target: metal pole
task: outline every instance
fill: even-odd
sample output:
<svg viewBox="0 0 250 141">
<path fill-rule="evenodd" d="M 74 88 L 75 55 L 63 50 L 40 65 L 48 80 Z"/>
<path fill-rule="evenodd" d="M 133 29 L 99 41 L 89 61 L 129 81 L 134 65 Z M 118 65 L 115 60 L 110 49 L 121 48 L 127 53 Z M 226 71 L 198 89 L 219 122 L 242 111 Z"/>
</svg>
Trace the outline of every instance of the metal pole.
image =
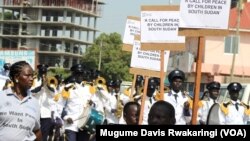
<svg viewBox="0 0 250 141">
<path fill-rule="evenodd" d="M 100 71 L 101 70 L 101 66 L 102 54 L 102 50 L 103 44 L 102 39 L 99 47 L 99 59 L 98 70 Z"/>
<path fill-rule="evenodd" d="M 236 59 L 236 45 L 238 45 L 238 49 L 239 47 L 239 42 L 240 32 L 239 34 L 240 22 L 241 14 L 242 8 L 241 10 L 242 6 L 242 0 L 239 0 L 237 6 L 237 19 L 236 32 L 237 44 L 235 40 L 235 43 L 234 41 L 233 50 L 233 56 L 231 68 L 230 77 L 230 82 L 232 82 L 234 75 L 235 57 Z"/>
</svg>

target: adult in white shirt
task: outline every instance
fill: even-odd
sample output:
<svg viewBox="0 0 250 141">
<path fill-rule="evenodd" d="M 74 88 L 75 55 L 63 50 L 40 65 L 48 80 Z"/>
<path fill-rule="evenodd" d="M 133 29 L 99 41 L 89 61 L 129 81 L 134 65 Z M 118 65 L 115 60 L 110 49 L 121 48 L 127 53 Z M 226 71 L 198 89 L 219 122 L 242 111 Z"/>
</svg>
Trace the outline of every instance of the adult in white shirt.
<svg viewBox="0 0 250 141">
<path fill-rule="evenodd" d="M 116 97 L 116 101 L 117 101 L 115 110 L 113 111 L 115 115 L 119 120 L 119 124 L 125 124 L 125 122 L 123 118 L 122 119 L 123 115 L 123 109 L 125 104 L 130 101 L 130 97 L 122 92 L 121 91 L 121 86 L 122 80 L 116 79 L 118 80 L 115 80 L 113 84 L 114 92 L 114 96 Z"/>
<path fill-rule="evenodd" d="M 106 86 L 107 84 L 107 90 L 108 90 L 107 92 L 103 91 L 103 95 L 104 93 L 108 93 L 107 96 L 108 97 L 104 105 L 105 119 L 106 117 L 107 123 L 108 124 L 118 124 L 119 120 L 118 116 L 117 118 L 115 114 L 117 107 L 117 100 L 114 90 L 114 81 L 112 80 L 108 80 Z"/>
<path fill-rule="evenodd" d="M 237 99 L 239 98 L 239 93 L 242 88 L 242 85 L 239 83 L 237 82 L 233 82 L 228 85 L 227 89 L 229 93 L 230 97 L 230 101 L 226 103 L 221 104 L 219 112 L 219 124 L 224 125 L 245 125 L 248 123 L 246 122 L 250 120 L 250 111 L 249 106 L 239 101 L 241 100 Z"/>
<path fill-rule="evenodd" d="M 199 122 L 201 125 L 205 125 L 207 122 L 207 118 L 210 108 L 214 105 L 212 104 L 218 103 L 218 100 L 217 99 L 219 95 L 220 85 L 220 83 L 215 81 L 211 81 L 213 82 L 208 83 L 206 89 L 207 87 L 208 93 L 208 97 L 205 99 L 200 101 L 201 103 L 201 104 L 198 110 L 198 118 L 197 118 Z"/>
<path fill-rule="evenodd" d="M 32 91 L 32 95 L 38 99 L 40 107 L 41 117 L 40 121 L 41 123 L 41 129 L 43 137 L 43 141 L 46 141 L 49 135 L 51 130 L 53 130 L 52 117 L 54 101 L 53 99 L 56 92 L 56 91 L 55 87 L 53 91 L 48 87 L 47 77 L 48 65 L 46 64 L 41 64 L 37 65 L 38 72 L 38 76 L 37 76 L 40 80 L 41 81 L 41 85 L 37 87 L 40 87 L 40 89 L 36 89 L 39 91 Z M 35 83 L 37 83 L 36 81 Z"/>
<path fill-rule="evenodd" d="M 113 84 L 115 94 L 117 98 L 117 99 L 120 103 L 121 101 L 123 106 L 128 102 L 131 100 L 130 99 L 129 95 L 127 95 L 122 92 L 121 91 L 121 86 L 122 80 L 117 79 L 117 80 L 114 81 L 114 86 Z"/>
<path fill-rule="evenodd" d="M 38 101 L 31 94 L 29 90 L 31 88 L 33 80 L 33 70 L 31 66 L 27 62 L 23 61 L 20 61 L 13 64 L 10 69 L 10 78 L 14 83 L 13 87 L 12 87 L 0 92 L 1 99 L 0 102 L 0 140 L 5 141 L 32 141 L 36 140 L 37 141 L 41 141 L 42 137 L 40 126 L 40 113 Z"/>
<path fill-rule="evenodd" d="M 90 136 L 86 130 L 82 130 L 80 126 L 84 126 L 85 125 L 80 125 L 81 120 L 83 119 L 83 115 L 85 108 L 89 108 L 88 103 L 90 96 L 89 87 L 82 86 L 81 83 L 82 82 L 84 77 L 82 76 L 84 71 L 84 66 L 81 64 L 77 64 L 71 68 L 72 74 L 67 80 L 70 80 L 68 85 L 66 81 L 66 89 L 68 92 L 68 98 L 64 100 L 64 104 L 67 113 L 63 118 L 65 124 L 65 128 L 66 140 L 73 141 L 88 141 Z"/>
<path fill-rule="evenodd" d="M 131 96 L 132 92 L 131 94 L 132 88 L 130 87 L 128 88 L 123 91 L 124 94 L 121 94 L 124 96 L 122 96 L 125 100 L 124 104 L 125 103 L 129 101 L 133 101 L 132 100 L 138 103 L 141 99 L 143 87 L 143 76 L 139 75 L 136 76 L 135 88 L 133 93 L 133 97 L 131 100 Z M 126 124 L 126 121 L 123 119 L 125 118 L 120 118 L 119 120 L 119 124 Z M 123 113 L 122 112 L 122 117 L 123 117 Z"/>
<path fill-rule="evenodd" d="M 144 80 L 143 76 L 139 75 L 137 75 L 136 78 L 135 87 L 134 91 L 133 96 L 134 101 L 138 102 L 140 100 L 143 93 L 142 91 L 143 89 L 143 81 L 144 83 L 143 79 Z M 131 89 L 130 92 L 131 94 Z"/>
<path fill-rule="evenodd" d="M 155 84 L 157 84 L 155 79 L 153 78 L 149 78 L 147 89 L 147 93 L 144 105 L 143 118 L 142 124 L 145 125 L 149 124 L 148 123 L 148 115 L 150 110 L 152 106 L 156 101 L 154 97 L 156 94 L 157 89 L 156 91 L 156 89 L 157 85 Z M 141 103 L 140 101 L 139 103 Z"/>
<path fill-rule="evenodd" d="M 170 83 L 170 91 L 165 93 L 164 94 L 164 100 L 172 104 L 175 109 L 175 113 L 176 123 L 178 125 L 183 125 L 190 124 L 191 118 L 191 109 L 189 108 L 190 104 L 190 97 L 187 96 L 182 90 L 182 86 L 183 82 L 185 79 L 185 75 L 183 71 L 176 69 L 169 73 L 168 78 L 168 79 Z"/>
<path fill-rule="evenodd" d="M 3 76 L 9 77 L 9 73 L 11 65 L 10 63 L 5 63 L 3 67 L 3 71 L 1 73 L 2 77 Z"/>
<path fill-rule="evenodd" d="M 3 70 L 1 71 L 0 78 L 0 89 L 4 90 L 10 88 L 12 84 L 12 82 L 9 77 L 9 72 L 11 65 L 10 63 L 5 63 L 3 67 Z"/>
</svg>

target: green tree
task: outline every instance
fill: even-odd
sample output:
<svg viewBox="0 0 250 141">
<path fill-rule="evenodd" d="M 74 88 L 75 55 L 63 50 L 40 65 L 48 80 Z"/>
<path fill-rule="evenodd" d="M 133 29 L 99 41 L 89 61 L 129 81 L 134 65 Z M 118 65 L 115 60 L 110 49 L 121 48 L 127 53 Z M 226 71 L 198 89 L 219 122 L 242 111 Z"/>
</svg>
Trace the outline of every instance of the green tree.
<svg viewBox="0 0 250 141">
<path fill-rule="evenodd" d="M 52 77 L 53 76 L 58 75 L 62 75 L 63 80 L 64 79 L 66 78 L 70 75 L 70 71 L 68 70 L 63 69 L 65 68 L 54 68 L 56 69 L 51 69 L 49 70 L 47 75 Z"/>
<path fill-rule="evenodd" d="M 7 20 L 11 20 L 13 15 L 12 14 L 11 12 L 5 12 L 4 15 L 4 19 Z"/>
<path fill-rule="evenodd" d="M 125 81 L 130 81 L 132 80 L 132 76 L 129 72 L 130 63 L 131 59 L 131 53 L 123 51 L 122 50 L 122 44 L 121 35 L 117 33 L 112 33 L 108 35 L 109 34 L 102 33 L 95 41 L 92 47 L 91 47 L 87 49 L 85 55 L 84 53 L 83 60 L 84 64 L 90 68 L 98 69 L 99 65 L 99 61 L 100 53 L 101 51 L 101 62 L 100 69 L 102 76 L 107 79 L 121 79 Z"/>
</svg>

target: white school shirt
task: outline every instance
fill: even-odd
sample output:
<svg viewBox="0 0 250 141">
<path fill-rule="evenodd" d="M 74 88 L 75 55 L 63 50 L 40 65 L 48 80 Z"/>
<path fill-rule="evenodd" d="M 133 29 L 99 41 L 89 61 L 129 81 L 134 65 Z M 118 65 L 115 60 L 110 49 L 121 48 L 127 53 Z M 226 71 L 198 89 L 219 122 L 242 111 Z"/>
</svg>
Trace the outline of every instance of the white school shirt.
<svg viewBox="0 0 250 141">
<path fill-rule="evenodd" d="M 246 115 L 245 112 L 245 107 L 241 104 L 239 100 L 235 101 L 233 101 L 231 100 L 227 106 L 226 108 L 228 109 L 228 114 L 225 114 L 221 109 L 220 107 L 219 114 L 219 124 L 224 125 L 246 125 L 247 121 L 249 121 L 250 119 L 249 115 Z M 238 103 L 238 109 L 239 107 L 238 111 L 235 106 L 236 103 Z"/>
<path fill-rule="evenodd" d="M 198 116 L 197 120 L 199 121 L 200 120 L 206 123 L 207 123 L 207 117 L 209 113 L 209 111 L 213 105 L 214 104 L 219 102 L 216 100 L 215 101 L 211 98 L 207 99 L 209 100 L 203 100 L 201 101 L 203 106 L 201 107 L 199 107 L 198 112 Z M 197 123 L 199 123 L 198 121 Z"/>
<path fill-rule="evenodd" d="M 41 118 L 51 118 L 52 109 L 54 109 L 53 106 L 55 105 L 54 98 L 54 97 L 57 92 L 55 89 L 55 92 L 50 91 L 47 87 L 48 86 L 43 86 L 39 92 L 37 93 L 33 93 L 32 95 L 38 99 L 40 107 L 41 114 Z"/>
<path fill-rule="evenodd" d="M 105 113 L 105 117 L 107 120 L 108 124 L 118 124 L 119 122 L 119 118 L 115 116 L 115 113 L 112 113 L 111 110 L 113 109 L 117 109 L 117 99 L 115 95 L 113 94 L 115 93 L 109 93 L 109 97 L 108 101 L 104 104 Z"/>
<path fill-rule="evenodd" d="M 84 108 L 85 110 L 87 103 L 87 99 L 84 97 L 89 97 L 85 95 L 88 95 L 89 89 L 87 89 L 78 84 L 75 84 L 75 89 L 71 89 L 69 90 L 70 94 L 69 98 L 67 99 L 68 102 L 66 107 L 67 115 L 63 118 L 64 120 L 65 125 L 65 129 L 67 129 L 73 131 L 78 132 L 79 120 L 83 120 L 84 119 L 83 116 Z M 65 121 L 69 118 L 70 118 L 73 120 L 73 124 L 69 124 Z M 66 100 L 64 100 L 64 104 L 65 104 Z"/>
<path fill-rule="evenodd" d="M 151 97 L 146 96 L 145 102 L 144 106 L 143 117 L 142 125 L 148 125 L 148 115 L 150 110 L 152 106 L 156 101 L 153 96 Z M 151 104 L 150 100 L 151 98 L 152 102 Z M 139 104 L 141 104 L 141 101 L 139 101 Z"/>
<path fill-rule="evenodd" d="M 164 101 L 166 101 L 173 105 L 173 106 L 175 110 L 176 125 L 185 125 L 192 120 L 188 117 L 184 116 L 183 112 L 184 110 L 184 104 L 187 100 L 188 102 L 188 97 L 186 96 L 180 91 L 177 93 L 176 93 L 172 90 L 168 93 L 164 93 Z M 177 102 L 175 99 L 174 94 L 175 94 L 179 95 L 177 97 Z"/>
</svg>

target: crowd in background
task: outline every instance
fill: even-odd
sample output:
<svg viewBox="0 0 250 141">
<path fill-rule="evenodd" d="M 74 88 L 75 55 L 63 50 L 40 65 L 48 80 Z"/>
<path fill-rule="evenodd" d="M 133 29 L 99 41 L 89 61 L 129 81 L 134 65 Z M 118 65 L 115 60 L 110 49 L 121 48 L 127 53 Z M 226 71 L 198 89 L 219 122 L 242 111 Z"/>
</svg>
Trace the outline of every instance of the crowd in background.
<svg viewBox="0 0 250 141">
<path fill-rule="evenodd" d="M 37 70 L 36 74 L 26 61 L 20 61 L 13 64 L 5 63 L 2 75 L 8 77 L 0 93 L 0 138 L 7 140 L 24 140 L 61 141 L 65 140 L 72 141 L 84 141 L 95 140 L 96 125 L 117 125 L 121 124 L 134 125 L 190 125 L 192 116 L 193 100 L 183 89 L 183 83 L 185 79 L 185 73 L 177 68 L 168 74 L 168 78 L 170 85 L 165 88 L 164 95 L 164 99 L 160 101 L 159 84 L 159 78 L 149 78 L 146 90 L 143 89 L 144 85 L 144 80 L 143 76 L 137 75 L 133 94 L 131 86 L 123 91 L 121 91 L 121 86 L 122 80 L 117 79 L 113 80 L 107 80 L 101 76 L 101 72 L 94 69 L 90 71 L 82 64 L 77 64 L 72 67 L 70 76 L 64 79 L 58 74 L 54 76 L 47 76 L 49 66 L 45 64 L 41 64 L 37 66 Z M 218 99 L 220 88 L 220 83 L 214 81 L 207 84 L 207 91 L 198 103 L 197 124 L 204 125 L 211 124 L 230 125 L 235 124 L 246 125 L 250 120 L 250 110 L 248 105 L 239 100 L 239 93 L 243 86 L 237 82 L 230 83 L 227 88 L 230 96 L 230 100 L 224 103 L 218 103 Z M 141 99 L 144 91 L 146 91 L 146 95 L 144 107 L 141 107 L 142 103 Z M 140 113 L 142 113 L 142 122 L 139 124 Z M 10 136 L 8 133 L 14 133 Z"/>
</svg>

